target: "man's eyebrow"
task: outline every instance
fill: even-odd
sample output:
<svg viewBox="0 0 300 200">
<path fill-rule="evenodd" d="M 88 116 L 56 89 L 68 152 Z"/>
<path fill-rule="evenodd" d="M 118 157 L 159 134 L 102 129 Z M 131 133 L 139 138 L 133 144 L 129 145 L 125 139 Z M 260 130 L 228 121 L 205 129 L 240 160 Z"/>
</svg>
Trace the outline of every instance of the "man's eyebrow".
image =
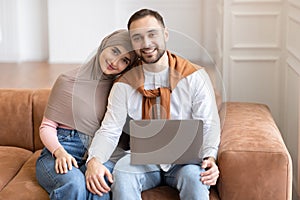
<svg viewBox="0 0 300 200">
<path fill-rule="evenodd" d="M 133 37 L 140 36 L 142 34 L 136 33 L 130 36 Z"/>
<path fill-rule="evenodd" d="M 158 32 L 160 30 L 156 29 L 152 29 L 146 32 L 151 32 L 149 33 L 154 32 Z"/>
<path fill-rule="evenodd" d="M 160 30 L 158 29 L 151 29 L 146 32 L 148 33 L 157 32 Z M 139 33 L 134 33 L 134 35 L 133 33 L 131 37 L 141 36 L 143 34 Z"/>
</svg>

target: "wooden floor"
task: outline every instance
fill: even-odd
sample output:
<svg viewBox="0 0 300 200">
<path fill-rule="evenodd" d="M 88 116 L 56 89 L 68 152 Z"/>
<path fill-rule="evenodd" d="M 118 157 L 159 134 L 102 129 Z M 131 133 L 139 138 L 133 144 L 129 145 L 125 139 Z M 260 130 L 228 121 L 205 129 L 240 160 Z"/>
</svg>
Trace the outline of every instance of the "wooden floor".
<svg viewBox="0 0 300 200">
<path fill-rule="evenodd" d="M 0 63 L 0 88 L 51 88 L 59 74 L 70 70 L 76 67 L 80 66 L 80 64 L 49 64 L 46 62 L 25 62 L 23 63 Z"/>
</svg>

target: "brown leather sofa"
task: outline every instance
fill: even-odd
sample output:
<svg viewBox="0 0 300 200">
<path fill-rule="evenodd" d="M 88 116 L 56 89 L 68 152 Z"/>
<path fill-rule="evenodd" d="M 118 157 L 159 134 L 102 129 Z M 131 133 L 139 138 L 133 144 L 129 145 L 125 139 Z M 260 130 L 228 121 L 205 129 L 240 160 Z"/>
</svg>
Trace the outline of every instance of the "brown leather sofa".
<svg viewBox="0 0 300 200">
<path fill-rule="evenodd" d="M 216 186 L 211 188 L 210 199 L 235 200 L 291 200 L 292 176 L 291 159 L 280 133 L 272 117 L 268 108 L 264 105 L 252 103 L 244 103 L 230 102 L 225 104 L 225 115 L 218 158 L 218 163 L 220 171 L 220 177 Z M 0 192 L 0 199 L 10 200 L 23 199 L 48 199 L 48 195 L 38 184 L 35 177 L 35 162 L 40 153 L 43 146 L 39 137 L 39 127 L 50 90 L 46 89 L 35 90 L 31 89 L 0 89 Z M 179 199 L 177 191 L 166 186 L 162 186 L 143 192 L 142 196 L 144 200 L 155 199 L 163 200 L 166 199 Z"/>
</svg>

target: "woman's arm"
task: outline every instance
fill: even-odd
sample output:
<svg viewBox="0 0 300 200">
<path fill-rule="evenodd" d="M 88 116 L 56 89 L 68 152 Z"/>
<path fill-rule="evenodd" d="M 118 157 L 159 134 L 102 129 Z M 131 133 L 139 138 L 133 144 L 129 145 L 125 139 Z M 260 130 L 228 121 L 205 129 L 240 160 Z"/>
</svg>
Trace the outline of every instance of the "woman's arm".
<svg viewBox="0 0 300 200">
<path fill-rule="evenodd" d="M 44 116 L 40 127 L 40 136 L 41 140 L 45 146 L 52 154 L 53 155 L 54 153 L 61 145 L 58 140 L 57 133 L 57 131 L 58 123 L 55 122 L 46 118 Z"/>
<path fill-rule="evenodd" d="M 52 154 L 55 158 L 55 171 L 62 174 L 67 172 L 72 169 L 72 165 L 74 165 L 78 169 L 78 165 L 74 157 L 68 153 L 58 141 L 57 132 L 58 123 L 55 122 L 44 117 L 41 124 L 40 129 L 40 137 L 42 141 L 45 146 Z"/>
</svg>

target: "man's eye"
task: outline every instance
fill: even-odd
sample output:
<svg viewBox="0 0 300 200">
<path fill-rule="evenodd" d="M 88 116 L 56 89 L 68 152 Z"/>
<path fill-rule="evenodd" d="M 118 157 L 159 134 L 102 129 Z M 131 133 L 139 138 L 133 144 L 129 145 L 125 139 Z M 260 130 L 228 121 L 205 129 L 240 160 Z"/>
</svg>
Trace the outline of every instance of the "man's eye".
<svg viewBox="0 0 300 200">
<path fill-rule="evenodd" d="M 155 37 L 155 34 L 154 33 L 150 33 L 149 36 L 151 38 Z"/>
<path fill-rule="evenodd" d="M 137 41 L 136 42 L 140 40 L 142 38 L 140 37 L 133 37 L 133 41 Z"/>
</svg>

